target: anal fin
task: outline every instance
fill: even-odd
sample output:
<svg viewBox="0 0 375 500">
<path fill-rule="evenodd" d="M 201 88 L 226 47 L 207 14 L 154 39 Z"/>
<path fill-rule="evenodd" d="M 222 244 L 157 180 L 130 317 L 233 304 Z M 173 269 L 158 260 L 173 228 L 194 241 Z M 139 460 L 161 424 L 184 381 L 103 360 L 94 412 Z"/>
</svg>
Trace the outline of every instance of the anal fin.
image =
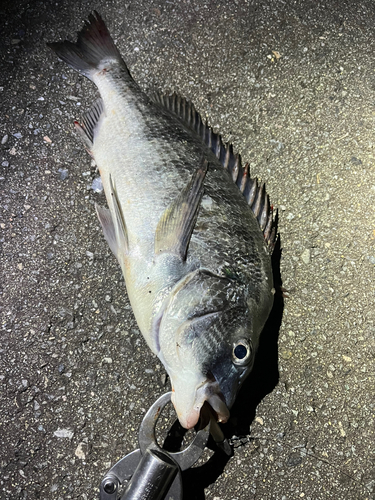
<svg viewBox="0 0 375 500">
<path fill-rule="evenodd" d="M 116 236 L 116 231 L 113 222 L 110 210 L 106 208 L 102 207 L 95 203 L 95 207 L 97 214 L 99 220 L 106 240 L 111 250 L 117 259 L 118 256 L 118 246 Z"/>
<path fill-rule="evenodd" d="M 80 123 L 76 121 L 74 124 L 77 131 L 88 150 L 91 151 L 93 146 L 95 131 L 96 128 L 104 111 L 104 105 L 103 100 L 99 97 L 94 103 L 91 108 L 84 114 Z"/>
<path fill-rule="evenodd" d="M 121 255 L 128 252 L 128 239 L 126 226 L 121 207 L 112 181 L 112 177 L 110 175 L 110 192 L 113 203 L 114 216 L 112 215 L 111 210 L 95 204 L 96 211 L 106 240 L 111 250 L 119 261 Z"/>
<path fill-rule="evenodd" d="M 111 194 L 113 204 L 115 219 L 114 223 L 116 238 L 118 244 L 118 248 L 122 251 L 126 253 L 128 252 L 128 238 L 126 225 L 121 206 L 112 180 L 111 174 L 109 178 Z"/>
<path fill-rule="evenodd" d="M 204 191 L 203 183 L 208 169 L 208 162 L 203 159 L 199 168 L 198 168 L 187 185 L 177 197 L 167 208 L 162 215 L 158 223 L 155 235 L 155 255 L 164 252 L 171 253 L 179 256 L 182 260 L 186 260 L 188 246 L 198 215 L 200 205 Z"/>
</svg>

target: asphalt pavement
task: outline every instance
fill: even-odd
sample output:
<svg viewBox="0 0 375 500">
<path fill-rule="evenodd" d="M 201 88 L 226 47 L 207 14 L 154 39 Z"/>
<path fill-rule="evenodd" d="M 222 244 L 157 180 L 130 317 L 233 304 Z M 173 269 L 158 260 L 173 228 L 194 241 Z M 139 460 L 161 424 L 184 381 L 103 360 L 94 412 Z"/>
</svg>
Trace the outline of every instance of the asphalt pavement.
<svg viewBox="0 0 375 500">
<path fill-rule="evenodd" d="M 170 388 L 160 361 L 150 353 L 135 323 L 119 267 L 106 244 L 96 218 L 94 203 L 104 204 L 96 168 L 74 132 L 73 124 L 98 96 L 93 84 L 67 67 L 46 47 L 46 43 L 74 37 L 93 8 L 102 14 L 135 80 L 145 89 L 179 93 L 195 103 L 197 109 L 250 164 L 251 174 L 265 182 L 273 205 L 279 212 L 280 247 L 274 257 L 275 273 L 289 298 L 278 297 L 260 346 L 258 361 L 224 429 L 235 449 L 231 458 L 209 448 L 198 466 L 183 475 L 186 500 L 278 500 L 375 499 L 375 131 L 375 5 L 374 1 L 204 0 L 158 1 L 6 1 L 1 2 L 0 87 L 0 261 L 1 318 L 0 367 L 1 394 L 0 417 L 0 499 L 96 499 L 103 474 L 120 458 L 137 447 L 137 429 L 145 413 L 156 398 Z"/>
</svg>

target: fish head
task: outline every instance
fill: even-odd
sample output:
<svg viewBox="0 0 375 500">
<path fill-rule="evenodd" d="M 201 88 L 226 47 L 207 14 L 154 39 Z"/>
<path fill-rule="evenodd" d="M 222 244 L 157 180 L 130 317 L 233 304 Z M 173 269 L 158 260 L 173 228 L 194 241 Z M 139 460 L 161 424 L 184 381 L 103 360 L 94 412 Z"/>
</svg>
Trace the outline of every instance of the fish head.
<svg viewBox="0 0 375 500">
<path fill-rule="evenodd" d="M 252 368 L 259 335 L 253 332 L 246 287 L 232 280 L 215 275 L 207 271 L 199 270 L 192 273 L 172 290 L 165 307 L 159 325 L 159 355 L 170 377 L 172 386 L 172 400 L 181 425 L 186 428 L 192 428 L 197 424 L 202 406 L 207 402 L 215 413 L 219 422 L 226 422 L 229 417 L 229 410 L 234 401 L 242 383 Z"/>
</svg>

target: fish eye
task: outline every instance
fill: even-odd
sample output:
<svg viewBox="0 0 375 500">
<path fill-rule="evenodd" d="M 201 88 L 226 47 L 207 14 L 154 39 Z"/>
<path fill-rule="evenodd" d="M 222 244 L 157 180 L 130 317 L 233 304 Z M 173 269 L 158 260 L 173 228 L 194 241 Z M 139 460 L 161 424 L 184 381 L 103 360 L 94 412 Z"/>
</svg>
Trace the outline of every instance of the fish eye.
<svg viewBox="0 0 375 500">
<path fill-rule="evenodd" d="M 252 344 L 250 340 L 245 339 L 241 339 L 233 344 L 232 359 L 234 364 L 238 366 L 243 366 L 248 364 L 252 357 Z"/>
</svg>

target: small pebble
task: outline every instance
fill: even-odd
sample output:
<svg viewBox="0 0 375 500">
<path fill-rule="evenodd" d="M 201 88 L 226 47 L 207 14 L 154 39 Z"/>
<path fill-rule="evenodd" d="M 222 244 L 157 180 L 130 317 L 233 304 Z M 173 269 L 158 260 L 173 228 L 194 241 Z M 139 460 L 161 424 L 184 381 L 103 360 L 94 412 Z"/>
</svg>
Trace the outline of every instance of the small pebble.
<svg viewBox="0 0 375 500">
<path fill-rule="evenodd" d="M 1 141 L 1 144 L 4 145 L 8 140 L 8 135 L 6 135 L 8 134 L 4 135 Z"/>
<path fill-rule="evenodd" d="M 86 444 L 81 442 L 82 443 L 79 443 L 75 451 L 75 454 L 79 459 L 84 460 L 86 457 L 85 450 L 84 452 L 84 447 L 88 447 L 87 446 Z"/>
<path fill-rule="evenodd" d="M 59 168 L 58 170 L 60 173 L 60 180 L 66 180 L 69 176 L 69 171 L 67 169 L 63 169 Z"/>
<path fill-rule="evenodd" d="M 294 453 L 290 454 L 287 460 L 287 465 L 291 467 L 297 466 L 298 465 L 302 463 L 302 458 L 299 453 Z"/>
<path fill-rule="evenodd" d="M 291 358 L 293 354 L 290 350 L 284 349 L 282 349 L 280 353 L 280 357 L 281 355 L 282 359 L 287 360 Z"/>
<path fill-rule="evenodd" d="M 58 429 L 52 434 L 56 437 L 61 438 L 67 438 L 71 439 L 73 437 L 74 433 L 72 430 L 68 429 Z"/>
<path fill-rule="evenodd" d="M 91 188 L 94 192 L 99 193 L 103 191 L 103 186 L 102 182 L 101 177 L 98 177 L 94 179 L 91 185 Z"/>
<path fill-rule="evenodd" d="M 340 422 L 339 420 L 338 425 L 340 431 L 340 435 L 343 437 L 346 437 L 346 433 L 344 429 L 341 420 Z"/>
<path fill-rule="evenodd" d="M 309 264 L 311 256 L 310 249 L 305 249 L 301 255 L 301 259 L 305 264 Z"/>
</svg>

